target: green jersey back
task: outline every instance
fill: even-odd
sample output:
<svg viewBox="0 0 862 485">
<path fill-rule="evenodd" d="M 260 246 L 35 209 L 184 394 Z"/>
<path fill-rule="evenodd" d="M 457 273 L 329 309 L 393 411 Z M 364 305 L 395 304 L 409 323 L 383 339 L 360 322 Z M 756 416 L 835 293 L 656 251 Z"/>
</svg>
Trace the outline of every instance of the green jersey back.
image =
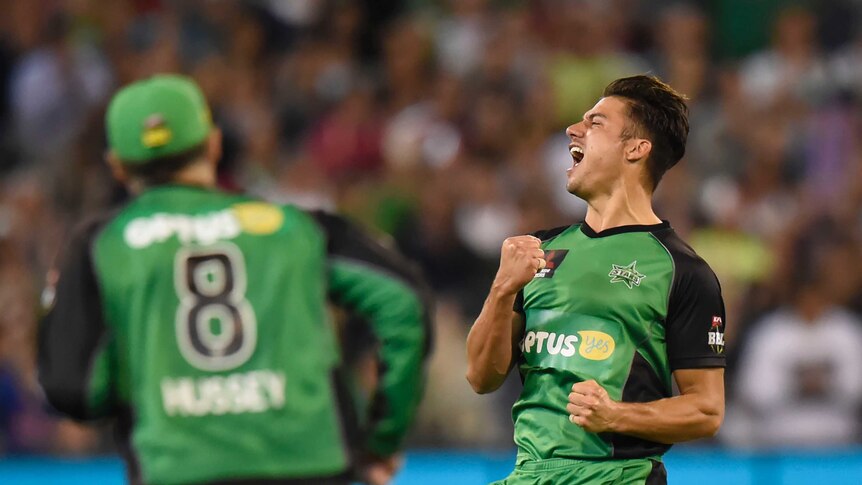
<svg viewBox="0 0 862 485">
<path fill-rule="evenodd" d="M 238 461 L 254 471 L 257 463 L 271 463 L 273 454 L 284 457 L 280 466 L 300 474 L 336 473 L 346 467 L 333 400 L 330 373 L 336 361 L 334 337 L 325 322 L 325 240 L 311 218 L 297 211 L 210 191 L 187 188 L 166 188 L 147 191 L 102 230 L 95 242 L 93 257 L 107 321 L 112 323 L 117 348 L 118 396 L 122 401 L 135 403 L 136 425 L 131 442 L 148 477 L 161 482 L 165 470 L 176 476 L 179 462 L 192 469 L 216 462 L 235 467 Z M 247 448 L 232 446 L 237 437 L 231 429 L 255 428 L 256 446 Z M 314 436 L 325 447 L 285 440 L 285 436 Z M 193 463 L 195 455 L 182 455 L 189 449 L 207 449 L 207 463 Z M 245 449 L 251 451 L 244 456 L 232 455 Z M 183 429 L 193 425 L 194 434 Z"/>
<path fill-rule="evenodd" d="M 624 435 L 590 433 L 568 421 L 567 398 L 573 383 L 593 379 L 603 386 L 614 401 L 647 402 L 672 396 L 671 371 L 683 368 L 724 366 L 723 340 L 724 308 L 717 279 L 705 262 L 680 240 L 666 222 L 648 226 L 624 226 L 597 233 L 584 224 L 539 233 L 548 265 L 524 288 L 516 303 L 516 310 L 524 313 L 526 324 L 518 364 L 524 387 L 512 410 L 520 459 L 535 460 L 554 458 L 590 459 L 647 457 L 664 453 L 670 446 Z"/>
<path fill-rule="evenodd" d="M 381 345 L 382 370 L 376 407 L 385 411 L 374 416 L 367 448 L 382 455 L 398 448 L 419 401 L 428 309 L 399 263 L 388 264 L 388 253 L 331 216 L 315 217 L 293 208 L 274 205 L 241 196 L 186 186 L 163 186 L 145 191 L 105 224 L 92 231 L 67 264 L 58 287 L 57 302 L 42 327 L 40 361 L 41 380 L 53 405 L 73 416 L 86 418 L 114 414 L 119 407 L 129 414 L 132 475 L 148 483 L 181 483 L 238 478 L 281 478 L 324 477 L 344 473 L 350 464 L 332 373 L 341 358 L 327 311 L 327 298 L 343 303 L 370 320 Z"/>
</svg>

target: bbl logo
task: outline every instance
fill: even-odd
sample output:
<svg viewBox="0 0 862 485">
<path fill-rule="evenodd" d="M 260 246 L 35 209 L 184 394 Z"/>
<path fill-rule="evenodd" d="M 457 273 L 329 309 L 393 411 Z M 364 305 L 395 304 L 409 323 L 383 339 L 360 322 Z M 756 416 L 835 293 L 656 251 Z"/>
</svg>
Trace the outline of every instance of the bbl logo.
<svg viewBox="0 0 862 485">
<path fill-rule="evenodd" d="M 546 267 L 537 272 L 534 278 L 552 278 L 555 271 L 562 263 L 568 252 L 568 250 L 549 250 L 545 252 Z"/>
<path fill-rule="evenodd" d="M 711 349 L 717 354 L 722 354 L 724 351 L 724 326 L 722 318 L 719 316 L 713 316 L 711 325 L 708 334 L 708 343 Z"/>
</svg>

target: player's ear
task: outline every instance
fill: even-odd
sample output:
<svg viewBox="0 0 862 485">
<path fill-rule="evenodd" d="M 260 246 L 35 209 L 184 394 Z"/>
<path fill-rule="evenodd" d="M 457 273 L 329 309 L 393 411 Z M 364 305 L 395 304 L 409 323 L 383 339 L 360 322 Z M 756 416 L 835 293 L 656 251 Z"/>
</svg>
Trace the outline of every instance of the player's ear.
<svg viewBox="0 0 862 485">
<path fill-rule="evenodd" d="M 649 140 L 642 138 L 632 138 L 627 141 L 625 148 L 625 156 L 627 161 L 633 163 L 645 159 L 651 151 L 652 146 Z"/>
<path fill-rule="evenodd" d="M 130 178 L 128 172 L 114 151 L 109 149 L 105 153 L 104 158 L 106 163 L 110 169 L 113 176 L 117 181 L 125 185 L 130 184 Z"/>
<path fill-rule="evenodd" d="M 222 132 L 218 127 L 213 127 L 208 136 L 206 142 L 207 145 L 206 150 L 206 158 L 214 168 L 217 165 L 222 156 L 222 139 L 223 137 Z"/>
</svg>

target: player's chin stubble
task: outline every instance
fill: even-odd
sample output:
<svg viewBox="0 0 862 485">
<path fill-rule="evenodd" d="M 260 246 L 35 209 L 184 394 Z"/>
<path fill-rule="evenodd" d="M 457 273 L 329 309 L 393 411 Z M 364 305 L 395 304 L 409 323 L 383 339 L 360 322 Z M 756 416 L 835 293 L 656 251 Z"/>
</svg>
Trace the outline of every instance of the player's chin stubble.
<svg viewBox="0 0 862 485">
<path fill-rule="evenodd" d="M 569 175 L 566 182 L 566 190 L 571 194 L 580 197 L 582 196 L 579 189 L 581 188 L 579 182 L 573 179 L 572 175 Z"/>
</svg>

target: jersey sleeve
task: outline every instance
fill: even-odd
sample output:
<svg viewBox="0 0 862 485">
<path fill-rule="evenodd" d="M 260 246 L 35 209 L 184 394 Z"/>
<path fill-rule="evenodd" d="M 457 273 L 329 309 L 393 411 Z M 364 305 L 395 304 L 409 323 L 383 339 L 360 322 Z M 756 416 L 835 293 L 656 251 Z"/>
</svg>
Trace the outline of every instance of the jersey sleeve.
<svg viewBox="0 0 862 485">
<path fill-rule="evenodd" d="M 431 304 L 430 292 L 421 277 L 411 264 L 394 251 L 383 246 L 343 218 L 323 213 L 314 213 L 315 217 L 328 236 L 329 292 L 333 302 L 366 320 L 379 343 L 378 356 L 380 372 L 379 384 L 370 404 L 370 430 L 366 446 L 368 451 L 383 456 L 392 454 L 399 449 L 417 410 L 424 386 L 425 376 L 424 361 L 430 349 L 430 326 Z"/>
<path fill-rule="evenodd" d="M 674 258 L 675 274 L 670 294 L 666 324 L 667 351 L 671 370 L 691 368 L 725 367 L 724 340 L 725 310 L 718 280 L 707 264 L 698 257 L 690 255 L 682 255 Z"/>
<path fill-rule="evenodd" d="M 522 315 L 526 314 L 525 313 L 524 306 L 524 293 L 522 288 L 516 295 L 513 305 L 513 311 L 514 311 Z"/>
<path fill-rule="evenodd" d="M 57 411 L 79 420 L 104 417 L 111 414 L 113 406 L 109 356 L 112 349 L 110 333 L 104 319 L 99 288 L 93 266 L 91 252 L 91 240 L 96 231 L 95 222 L 77 231 L 68 248 L 59 275 L 50 309 L 40 323 L 38 335 L 38 379 L 48 401 Z"/>
</svg>

